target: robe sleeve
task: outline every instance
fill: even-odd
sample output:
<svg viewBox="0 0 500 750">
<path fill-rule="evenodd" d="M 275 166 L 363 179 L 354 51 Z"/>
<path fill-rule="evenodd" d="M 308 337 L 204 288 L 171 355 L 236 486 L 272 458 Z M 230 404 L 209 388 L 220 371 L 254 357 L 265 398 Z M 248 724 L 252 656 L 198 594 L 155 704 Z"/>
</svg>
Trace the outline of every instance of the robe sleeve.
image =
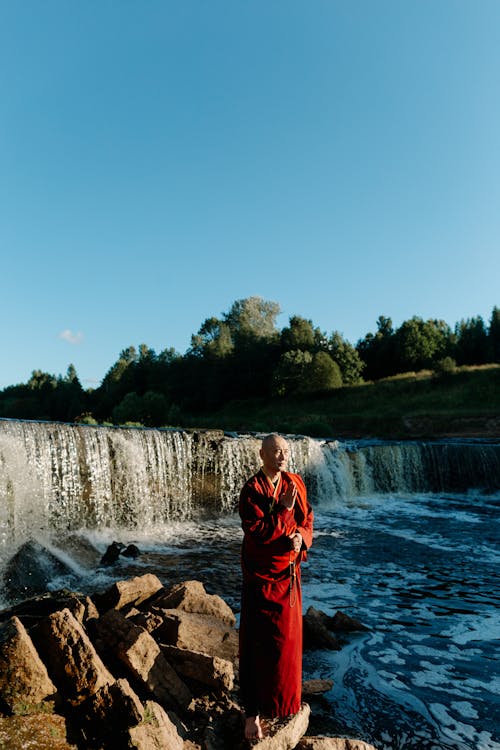
<svg viewBox="0 0 500 750">
<path fill-rule="evenodd" d="M 272 513 L 265 512 L 258 501 L 258 494 L 246 484 L 240 495 L 239 510 L 242 521 L 242 527 L 245 534 L 250 536 L 256 541 L 264 544 L 272 542 L 281 537 L 292 535 L 297 530 L 297 526 L 293 511 L 279 504 Z"/>
<path fill-rule="evenodd" d="M 291 476 L 298 490 L 300 501 L 299 505 L 300 509 L 300 517 L 298 521 L 296 531 L 300 533 L 303 541 L 302 548 L 305 551 L 311 547 L 313 538 L 313 520 L 314 514 L 311 506 L 307 499 L 307 491 L 301 476 L 296 474 Z"/>
</svg>

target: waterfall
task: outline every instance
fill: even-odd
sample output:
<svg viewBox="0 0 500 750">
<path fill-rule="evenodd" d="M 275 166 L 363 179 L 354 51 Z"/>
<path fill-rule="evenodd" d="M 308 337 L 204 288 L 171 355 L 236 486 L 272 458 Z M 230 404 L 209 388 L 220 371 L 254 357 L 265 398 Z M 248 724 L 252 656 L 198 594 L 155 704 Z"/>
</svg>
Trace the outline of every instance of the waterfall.
<svg viewBox="0 0 500 750">
<path fill-rule="evenodd" d="M 4 420 L 0 420 L 0 546 L 18 543 L 31 536 L 55 534 L 80 529 L 139 529 L 146 533 L 170 522 L 193 519 L 208 513 L 230 513 L 236 509 L 238 494 L 243 481 L 258 469 L 260 440 L 254 435 L 231 436 L 215 430 L 192 432 L 171 430 L 125 429 Z M 290 436 L 290 470 L 304 474 L 313 505 L 321 506 L 372 493 L 411 492 L 463 492 L 473 487 L 494 490 L 500 488 L 500 448 L 499 444 L 474 441 L 419 443 L 363 442 L 337 443 Z"/>
</svg>

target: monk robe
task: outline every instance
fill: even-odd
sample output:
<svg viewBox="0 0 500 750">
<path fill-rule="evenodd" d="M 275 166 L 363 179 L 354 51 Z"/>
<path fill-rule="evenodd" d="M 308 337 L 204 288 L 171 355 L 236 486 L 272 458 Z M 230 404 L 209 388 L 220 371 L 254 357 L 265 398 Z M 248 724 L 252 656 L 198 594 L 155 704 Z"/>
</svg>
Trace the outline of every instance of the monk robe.
<svg viewBox="0 0 500 750">
<path fill-rule="evenodd" d="M 313 511 L 307 500 L 306 488 L 301 476 L 282 471 L 275 487 L 262 470 L 244 485 L 240 497 L 239 508 L 244 534 L 241 557 L 243 577 L 240 630 L 240 690 L 243 707 L 248 716 L 284 717 L 299 712 L 301 704 L 302 662 L 302 608 L 300 562 L 304 560 L 312 541 Z M 278 503 L 278 499 L 287 489 L 292 479 L 297 489 L 297 497 L 294 507 L 290 510 Z M 303 540 L 301 552 L 295 553 L 291 548 L 290 535 L 299 532 Z"/>
</svg>

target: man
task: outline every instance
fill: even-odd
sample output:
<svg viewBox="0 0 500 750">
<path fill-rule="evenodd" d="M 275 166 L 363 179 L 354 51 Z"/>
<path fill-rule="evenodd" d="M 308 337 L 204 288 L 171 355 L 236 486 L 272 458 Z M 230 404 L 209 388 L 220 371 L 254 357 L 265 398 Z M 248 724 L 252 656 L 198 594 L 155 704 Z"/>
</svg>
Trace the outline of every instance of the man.
<svg viewBox="0 0 500 750">
<path fill-rule="evenodd" d="M 259 472 L 246 482 L 241 492 L 239 506 L 244 536 L 241 555 L 243 578 L 240 631 L 240 687 L 242 702 L 246 713 L 245 734 L 246 739 L 261 739 L 263 734 L 260 716 L 284 717 L 297 713 L 301 705 L 302 661 L 302 610 L 300 565 L 312 543 L 313 511 L 307 500 L 306 488 L 300 475 L 285 472 L 289 454 L 288 442 L 280 435 L 272 434 L 263 439 L 260 454 L 263 465 Z"/>
</svg>

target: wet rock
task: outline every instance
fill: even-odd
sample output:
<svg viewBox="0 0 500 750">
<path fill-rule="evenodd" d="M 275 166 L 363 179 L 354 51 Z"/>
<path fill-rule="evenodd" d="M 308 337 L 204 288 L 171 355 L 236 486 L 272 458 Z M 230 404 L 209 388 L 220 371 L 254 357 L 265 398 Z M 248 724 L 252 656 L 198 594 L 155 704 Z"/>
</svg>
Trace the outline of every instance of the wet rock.
<svg viewBox="0 0 500 750">
<path fill-rule="evenodd" d="M 311 679 L 303 682 L 302 687 L 302 695 L 305 697 L 309 696 L 320 695 L 327 692 L 332 689 L 333 685 L 333 680 Z"/>
<path fill-rule="evenodd" d="M 232 610 L 220 596 L 208 594 L 201 582 L 194 580 L 181 583 L 158 595 L 154 601 L 155 606 L 165 609 L 178 609 L 192 613 L 209 615 L 231 626 L 235 625 L 236 619 Z"/>
<path fill-rule="evenodd" d="M 51 678 L 61 693 L 71 702 L 78 703 L 99 690 L 103 686 L 114 682 L 114 678 L 104 665 L 83 627 L 68 609 L 63 609 L 41 620 L 31 632 L 36 648 L 47 667 Z"/>
<path fill-rule="evenodd" d="M 374 746 L 359 740 L 354 739 L 338 738 L 308 737 L 303 737 L 297 745 L 297 750 L 377 750 Z"/>
<path fill-rule="evenodd" d="M 162 646 L 162 651 L 169 662 L 180 676 L 193 680 L 211 688 L 218 692 L 232 690 L 234 682 L 234 670 L 231 662 L 208 654 L 177 648 L 173 646 Z"/>
<path fill-rule="evenodd" d="M 55 577 L 72 574 L 71 569 L 47 549 L 37 542 L 32 540 L 24 543 L 6 565 L 3 579 L 5 592 L 10 600 L 17 600 L 46 592 L 49 584 Z"/>
<path fill-rule="evenodd" d="M 159 579 L 154 574 L 146 574 L 144 575 L 117 582 L 110 587 L 107 591 L 102 594 L 95 594 L 93 598 L 100 613 L 102 613 L 113 608 L 118 610 L 128 605 L 137 605 L 147 600 L 159 591 L 163 589 L 163 585 Z"/>
<path fill-rule="evenodd" d="M 95 626 L 97 635 L 101 641 L 100 646 L 103 651 L 111 651 L 127 668 L 134 678 L 148 688 L 162 704 L 168 707 L 179 707 L 185 710 L 191 701 L 191 693 L 164 657 L 157 643 L 145 629 L 136 625 L 117 610 L 110 610 L 97 621 Z"/>
<path fill-rule="evenodd" d="M 8 708 L 11 713 L 34 713 L 40 709 L 40 704 L 50 698 L 55 698 L 56 688 L 50 678 L 44 664 L 41 660 L 29 635 L 20 620 L 15 616 L 0 627 L 0 699 Z"/>
<path fill-rule="evenodd" d="M 304 649 L 324 649 L 339 650 L 341 646 L 338 640 L 330 631 L 327 625 L 329 618 L 325 613 L 310 606 L 303 617 L 303 629 Z"/>
<path fill-rule="evenodd" d="M 110 566 L 114 564 L 118 559 L 122 550 L 126 547 L 124 544 L 120 542 L 113 541 L 108 547 L 100 560 L 100 564 L 106 566 Z"/>
<path fill-rule="evenodd" d="M 270 720 L 265 722 L 268 735 L 261 740 L 252 742 L 252 747 L 258 750 L 292 750 L 297 747 L 299 742 L 307 730 L 309 722 L 310 708 L 307 703 L 303 703 L 298 713 L 286 719 L 278 719 Z"/>
<path fill-rule="evenodd" d="M 93 570 L 100 564 L 101 554 L 97 548 L 84 536 L 74 533 L 69 533 L 65 534 L 58 534 L 56 542 L 58 548 L 70 555 L 72 559 L 80 566 L 88 570 Z"/>
<path fill-rule="evenodd" d="M 369 631 L 369 628 L 357 620 L 344 613 L 339 610 L 329 621 L 328 626 L 330 630 L 341 633 L 346 632 Z"/>
<path fill-rule="evenodd" d="M 129 558 L 135 559 L 139 557 L 141 553 L 138 547 L 134 544 L 130 544 L 121 552 L 122 556 Z"/>
<path fill-rule="evenodd" d="M 238 652 L 238 634 L 234 629 L 219 620 L 207 615 L 196 614 L 174 609 L 163 610 L 153 607 L 153 612 L 162 616 L 162 624 L 154 633 L 154 637 L 159 639 L 162 643 L 193 651 L 209 654 L 236 663 Z"/>
<path fill-rule="evenodd" d="M 144 709 L 144 718 L 142 722 L 136 726 L 129 729 L 129 743 L 126 747 L 136 750 L 183 750 L 184 746 L 183 738 L 179 734 L 175 725 L 161 706 L 157 703 L 153 701 L 146 701 Z"/>
</svg>

